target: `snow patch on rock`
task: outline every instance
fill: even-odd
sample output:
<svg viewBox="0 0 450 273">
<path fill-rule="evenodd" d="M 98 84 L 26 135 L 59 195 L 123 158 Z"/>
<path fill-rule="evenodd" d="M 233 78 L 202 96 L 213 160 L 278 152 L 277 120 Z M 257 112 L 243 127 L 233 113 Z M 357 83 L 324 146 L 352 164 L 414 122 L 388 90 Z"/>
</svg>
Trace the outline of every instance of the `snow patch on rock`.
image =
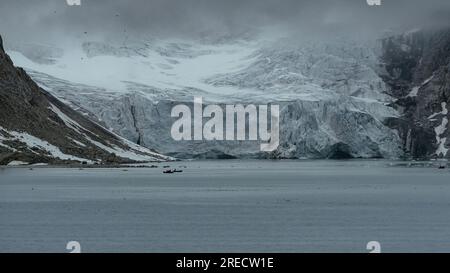
<svg viewBox="0 0 450 273">
<path fill-rule="evenodd" d="M 18 161 L 12 161 L 8 163 L 7 166 L 19 166 L 26 165 L 30 164 L 28 162 Z"/>
<path fill-rule="evenodd" d="M 419 87 L 413 87 L 411 91 L 407 96 L 408 97 L 417 97 L 419 89 L 421 88 Z"/>
<path fill-rule="evenodd" d="M 94 163 L 90 160 L 89 160 L 71 155 L 66 154 L 62 152 L 59 148 L 43 140 L 31 135 L 27 133 L 13 131 L 9 131 L 1 127 L 0 129 L 6 132 L 12 137 L 3 137 L 8 140 L 13 140 L 19 141 L 26 144 L 30 151 L 34 152 L 32 148 L 37 148 L 46 151 L 51 157 L 58 158 L 62 160 L 69 160 L 78 161 L 82 162 L 85 161 L 89 163 Z"/>
</svg>

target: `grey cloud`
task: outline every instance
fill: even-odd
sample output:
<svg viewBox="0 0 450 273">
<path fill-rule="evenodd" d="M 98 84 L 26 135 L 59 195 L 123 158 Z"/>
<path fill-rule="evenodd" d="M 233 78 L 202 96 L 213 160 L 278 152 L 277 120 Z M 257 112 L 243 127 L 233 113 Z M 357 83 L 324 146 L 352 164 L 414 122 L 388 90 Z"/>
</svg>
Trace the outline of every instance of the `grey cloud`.
<svg viewBox="0 0 450 273">
<path fill-rule="evenodd" d="M 383 4 L 379 7 L 369 7 L 364 0 L 199 0 L 82 0 L 82 7 L 69 7 L 64 0 L 41 0 L 37 1 L 21 0 L 0 0 L 0 32 L 17 39 L 26 37 L 30 39 L 57 39 L 65 35 L 80 35 L 84 33 L 95 35 L 122 35 L 127 32 L 176 36 L 182 35 L 187 36 L 204 31 L 223 33 L 234 33 L 248 29 L 276 25 L 301 32 L 331 33 L 345 31 L 369 32 L 392 27 L 415 27 L 436 24 L 450 24 L 450 0 L 382 0 Z"/>
</svg>

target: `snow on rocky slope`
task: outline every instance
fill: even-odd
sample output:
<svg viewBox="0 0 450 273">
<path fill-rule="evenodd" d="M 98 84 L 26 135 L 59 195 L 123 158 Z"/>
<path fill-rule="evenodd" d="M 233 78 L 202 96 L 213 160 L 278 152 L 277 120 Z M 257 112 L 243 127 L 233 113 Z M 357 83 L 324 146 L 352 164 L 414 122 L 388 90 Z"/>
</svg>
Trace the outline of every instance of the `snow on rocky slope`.
<svg viewBox="0 0 450 273">
<path fill-rule="evenodd" d="M 24 70 L 14 66 L 9 56 L 5 54 L 0 37 L 0 165 L 20 163 L 77 163 L 93 164 L 158 161 L 171 159 L 142 147 L 108 131 L 67 106 L 59 100 L 36 85 Z"/>
<path fill-rule="evenodd" d="M 64 49 L 62 56 L 52 52 L 49 57 L 55 62 L 43 64 L 31 58 L 19 47 L 8 47 L 9 52 L 15 62 L 24 67 L 33 79 L 42 87 L 75 109 L 96 120 L 132 142 L 155 149 L 163 153 L 181 157 L 216 158 L 241 157 L 298 158 L 329 158 L 374 157 L 397 158 L 403 156 L 402 144 L 397 132 L 386 126 L 384 121 L 388 118 L 397 118 L 400 114 L 391 106 L 393 99 L 387 95 L 388 88 L 379 75 L 379 59 L 375 52 L 374 46 L 345 40 L 316 43 L 311 42 L 303 43 L 283 39 L 274 41 L 236 39 L 225 43 L 208 43 L 197 41 L 165 40 L 149 39 L 126 43 L 79 41 Z M 258 143 L 217 141 L 176 142 L 171 138 L 170 129 L 174 120 L 170 115 L 171 108 L 178 103 L 192 103 L 194 96 L 202 96 L 206 103 L 233 104 L 237 103 L 248 104 L 275 103 L 280 105 L 280 146 L 272 153 L 259 153 Z"/>
</svg>

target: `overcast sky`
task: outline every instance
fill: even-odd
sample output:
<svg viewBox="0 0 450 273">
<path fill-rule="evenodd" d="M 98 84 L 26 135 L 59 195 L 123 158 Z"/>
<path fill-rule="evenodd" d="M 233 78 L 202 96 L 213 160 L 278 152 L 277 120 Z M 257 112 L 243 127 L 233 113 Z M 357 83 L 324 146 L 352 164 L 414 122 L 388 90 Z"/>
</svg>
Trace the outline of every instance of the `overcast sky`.
<svg viewBox="0 0 450 273">
<path fill-rule="evenodd" d="M 81 7 L 71 7 L 66 4 L 66 0 L 0 0 L 0 34 L 15 40 L 57 39 L 67 35 L 80 35 L 86 32 L 90 35 L 124 35 L 124 33 L 136 33 L 175 36 L 191 36 L 204 31 L 232 34 L 252 29 L 262 29 L 268 26 L 276 26 L 289 30 L 300 32 L 332 33 L 347 32 L 363 32 L 368 33 L 385 29 L 389 27 L 396 28 L 400 27 L 407 28 L 419 27 L 432 24 L 450 24 L 450 0 L 382 0 L 381 7 L 369 7 L 365 0 L 82 0 Z"/>
</svg>

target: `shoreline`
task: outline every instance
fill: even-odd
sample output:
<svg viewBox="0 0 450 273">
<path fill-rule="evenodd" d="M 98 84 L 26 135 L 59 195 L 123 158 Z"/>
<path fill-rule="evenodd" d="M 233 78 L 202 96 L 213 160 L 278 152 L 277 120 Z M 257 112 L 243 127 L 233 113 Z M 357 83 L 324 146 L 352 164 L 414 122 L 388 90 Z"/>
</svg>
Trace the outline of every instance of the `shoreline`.
<svg viewBox="0 0 450 273">
<path fill-rule="evenodd" d="M 450 168 L 449 160 L 445 159 L 414 160 L 392 159 L 213 159 L 209 160 L 203 159 L 181 159 L 183 160 L 156 162 L 151 162 L 115 164 L 43 164 L 43 163 L 16 165 L 0 165 L 0 169 L 81 169 L 119 169 L 123 168 L 132 169 L 143 169 L 170 168 L 175 163 L 204 162 L 275 162 L 279 163 L 288 162 L 306 163 L 317 162 L 325 162 L 334 163 L 338 162 L 343 163 L 356 162 L 379 163 L 385 163 L 386 167 L 419 167 L 430 168 L 439 167 Z M 186 166 L 178 166 L 182 168 L 186 168 Z"/>
</svg>

